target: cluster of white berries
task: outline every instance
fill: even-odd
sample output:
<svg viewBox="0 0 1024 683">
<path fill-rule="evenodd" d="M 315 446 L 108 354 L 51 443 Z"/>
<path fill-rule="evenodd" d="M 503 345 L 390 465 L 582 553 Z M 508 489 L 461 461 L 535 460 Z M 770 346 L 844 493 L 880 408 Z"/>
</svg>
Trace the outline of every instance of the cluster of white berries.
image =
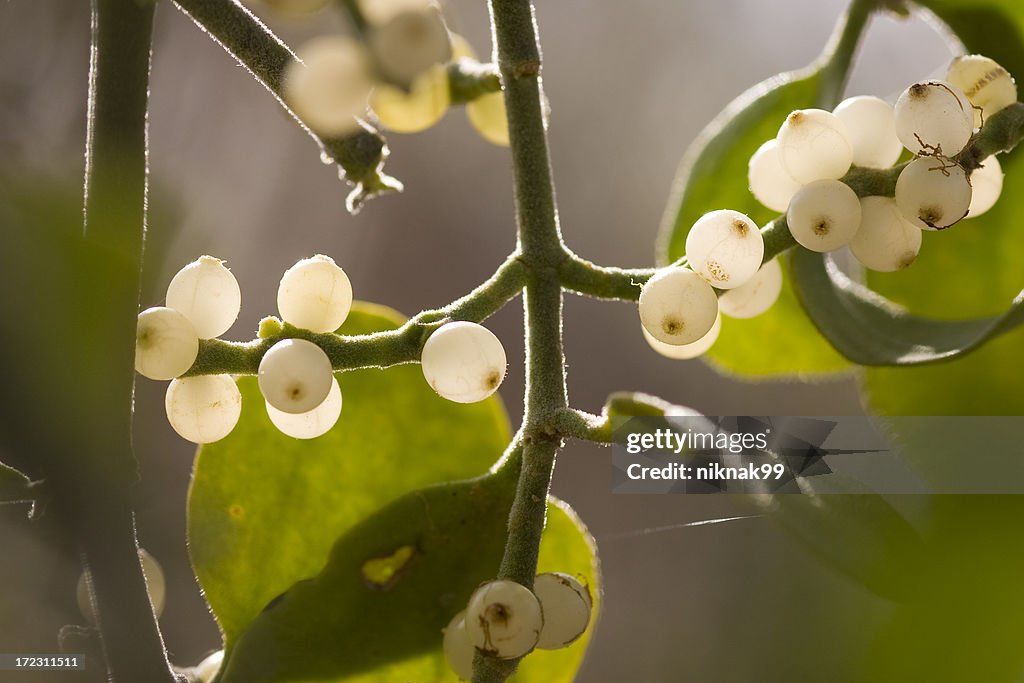
<svg viewBox="0 0 1024 683">
<path fill-rule="evenodd" d="M 443 650 L 450 667 L 463 681 L 472 679 L 472 666 L 475 650 L 499 659 L 518 659 L 537 648 L 551 650 L 567 647 L 584 633 L 590 621 L 592 601 L 588 588 L 575 578 L 567 574 L 555 572 L 536 575 L 532 591 L 514 581 L 500 580 L 484 583 L 473 593 L 465 610 L 454 616 L 444 631 Z"/>
<path fill-rule="evenodd" d="M 760 229 L 747 215 L 731 210 L 716 210 L 704 215 L 693 224 L 686 240 L 687 266 L 673 266 L 659 270 L 644 286 L 639 297 L 639 313 L 645 338 L 656 352 L 673 359 L 695 358 L 710 348 L 717 338 L 721 325 L 721 314 L 737 318 L 751 318 L 769 309 L 777 299 L 782 287 L 781 267 L 775 259 L 763 264 L 764 243 Z M 723 291 L 720 297 L 715 288 Z"/>
<path fill-rule="evenodd" d="M 437 3 L 427 0 L 363 0 L 359 6 L 368 24 L 360 40 L 346 35 L 326 35 L 314 38 L 297 51 L 297 60 L 288 66 L 284 75 L 283 94 L 288 105 L 311 130 L 323 136 L 339 136 L 353 133 L 360 129 L 358 119 L 367 116 L 369 107 L 382 126 L 397 133 L 416 133 L 437 123 L 449 109 L 451 102 L 447 64 L 462 59 L 475 60 L 474 52 L 464 38 L 449 32 Z M 508 131 L 503 96 L 498 92 L 485 95 L 467 103 L 466 110 L 471 124 L 486 139 L 498 145 L 508 145 Z M 273 3 L 278 10 L 289 3 L 283 0 Z"/>
<path fill-rule="evenodd" d="M 1016 101 L 1017 91 L 1012 75 L 991 59 L 978 55 L 955 58 L 944 79 L 915 83 L 902 92 L 894 106 L 877 97 L 863 96 L 846 99 L 832 112 L 815 109 L 793 111 L 782 125 L 776 138 L 763 144 L 750 159 L 748 180 L 752 194 L 766 207 L 785 213 L 793 238 L 805 248 L 823 253 L 846 246 L 866 268 L 889 273 L 911 265 L 921 248 L 921 230 L 942 230 L 964 218 L 981 215 L 993 206 L 1002 189 L 1002 172 L 995 156 L 984 160 L 982 166 L 969 174 L 955 159 L 987 118 Z M 841 180 L 853 166 L 882 169 L 895 165 L 905 150 L 916 156 L 899 172 L 894 197 L 872 196 L 860 198 Z"/>
<path fill-rule="evenodd" d="M 221 260 L 205 255 L 176 273 L 167 290 L 167 306 L 147 309 L 138 316 L 135 365 L 139 373 L 153 380 L 172 380 L 166 392 L 165 407 L 170 424 L 181 437 L 196 443 L 211 443 L 229 435 L 241 415 L 241 395 L 233 378 L 226 374 L 183 377 L 197 359 L 200 339 L 212 339 L 227 331 L 238 316 L 241 300 L 239 284 Z M 342 410 L 342 394 L 329 357 L 319 345 L 305 339 L 291 338 L 276 342 L 262 356 L 256 375 L 270 421 L 284 434 L 301 439 L 317 438 L 333 428 Z M 505 377 L 506 358 L 503 346 L 494 334 L 477 323 L 458 321 L 441 324 L 427 339 L 421 353 L 421 368 L 428 383 L 440 396 L 458 403 L 475 403 L 493 394 Z M 283 322 L 314 333 L 333 333 L 346 321 L 353 302 L 353 291 L 347 274 L 329 256 L 319 255 L 298 261 L 281 276 L 276 303 Z"/>
</svg>

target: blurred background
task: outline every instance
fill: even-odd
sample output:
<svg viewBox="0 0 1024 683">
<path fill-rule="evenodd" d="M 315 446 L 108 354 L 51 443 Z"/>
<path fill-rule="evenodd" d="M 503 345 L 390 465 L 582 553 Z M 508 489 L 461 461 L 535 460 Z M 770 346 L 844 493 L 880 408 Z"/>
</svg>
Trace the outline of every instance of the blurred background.
<svg viewBox="0 0 1024 683">
<path fill-rule="evenodd" d="M 160 304 L 167 281 L 180 266 L 206 252 L 227 260 L 244 290 L 242 315 L 226 338 L 250 339 L 259 318 L 274 312 L 278 276 L 298 259 L 320 252 L 333 256 L 353 281 L 357 298 L 383 303 L 407 314 L 448 303 L 488 276 L 515 244 L 509 152 L 480 140 L 457 107 L 425 134 L 389 136 L 388 172 L 405 182 L 406 192 L 374 200 L 355 218 L 345 212 L 346 187 L 320 159 L 316 147 L 252 78 L 169 2 L 162 2 L 157 15 L 150 112 L 150 155 L 153 204 L 143 307 Z M 573 506 L 598 540 L 606 589 L 605 611 L 578 679 L 584 683 L 612 681 L 858 681 L 848 662 L 868 645 L 889 611 L 887 604 L 820 564 L 770 521 L 762 518 L 686 529 L 684 523 L 750 513 L 745 502 L 720 496 L 611 496 L 609 453 L 592 445 L 572 443 L 559 458 L 553 492 Z M 550 141 L 564 236 L 576 252 L 599 263 L 631 267 L 652 266 L 656 233 L 678 160 L 701 129 L 734 97 L 769 75 L 804 66 L 819 53 L 845 3 L 841 0 L 636 0 L 628 3 L 563 0 L 537 3 L 544 53 L 544 87 L 551 104 Z M 77 192 L 83 168 L 89 29 L 89 3 L 60 0 L 7 0 L 0 4 L 0 176 L 50 176 Z M 862 412 L 855 377 L 816 383 L 736 381 L 697 361 L 673 362 L 656 355 L 644 344 L 634 306 L 568 297 L 565 328 L 571 399 L 579 407 L 596 412 L 612 390 L 642 390 L 713 415 L 848 415 Z M 173 663 L 191 666 L 219 645 L 218 632 L 191 573 L 185 543 L 185 499 L 194 449 L 173 434 L 163 415 L 163 384 L 139 379 L 135 436 L 143 474 L 137 497 L 141 543 L 160 561 L 168 578 L 168 601 L 161 622 Z M 29 522 L 22 507 L 0 505 L 0 652 L 54 652 L 60 625 L 83 622 L 75 603 L 78 561 L 46 521 Z M 925 20 L 875 17 L 848 91 L 886 97 L 945 63 L 950 52 Z M 516 424 L 522 399 L 521 307 L 516 302 L 487 323 L 504 340 L 511 367 L 501 393 Z M 484 56 L 490 49 L 485 0 L 447 0 L 449 24 Z M 265 19 L 291 45 L 344 24 L 329 12 L 305 23 Z"/>
</svg>

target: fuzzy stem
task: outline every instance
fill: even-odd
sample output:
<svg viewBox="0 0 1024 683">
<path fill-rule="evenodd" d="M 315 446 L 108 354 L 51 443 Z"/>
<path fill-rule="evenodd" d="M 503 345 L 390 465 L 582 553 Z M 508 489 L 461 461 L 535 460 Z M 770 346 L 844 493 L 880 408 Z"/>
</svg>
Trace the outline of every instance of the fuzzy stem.
<svg viewBox="0 0 1024 683">
<path fill-rule="evenodd" d="M 90 579 L 90 588 L 108 669 L 108 680 L 114 683 L 175 681 L 148 596 L 139 556 L 130 493 L 137 474 L 131 448 L 131 412 L 134 371 L 132 363 L 146 212 L 147 166 L 146 116 L 154 3 L 135 0 L 93 0 L 85 191 L 85 246 L 110 259 L 98 264 L 84 258 L 82 287 L 94 293 L 114 293 L 106 302 L 110 313 L 94 329 L 84 330 L 78 363 L 93 368 L 73 390 L 100 408 L 82 407 L 83 413 L 96 419 L 83 419 L 76 452 L 43 459 L 51 464 L 47 477 L 55 490 L 56 514 L 77 543 Z"/>
<path fill-rule="evenodd" d="M 352 200 L 354 204 L 350 209 L 358 208 L 357 202 L 375 193 L 400 188 L 400 184 L 379 172 L 388 152 L 385 141 L 381 135 L 367 126 L 359 132 L 343 137 L 322 138 L 310 130 L 283 101 L 282 84 L 285 69 L 295 58 L 294 53 L 256 17 L 236 0 L 175 0 L 175 4 L 246 68 L 262 84 L 268 89 L 317 143 L 323 152 L 338 163 L 349 181 L 357 185 L 362 194 Z"/>
</svg>

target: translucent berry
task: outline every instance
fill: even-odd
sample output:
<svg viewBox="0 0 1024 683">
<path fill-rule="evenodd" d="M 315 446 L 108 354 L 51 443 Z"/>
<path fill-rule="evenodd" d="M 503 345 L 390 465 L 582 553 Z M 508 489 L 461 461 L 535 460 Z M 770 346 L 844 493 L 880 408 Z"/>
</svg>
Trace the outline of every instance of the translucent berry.
<svg viewBox="0 0 1024 683">
<path fill-rule="evenodd" d="M 750 159 L 748 165 L 748 181 L 750 191 L 759 202 L 768 208 L 780 212 L 785 212 L 792 197 L 802 185 L 794 180 L 782 166 L 779 157 L 777 141 L 773 139 L 763 143 Z"/>
<path fill-rule="evenodd" d="M 360 127 L 355 117 L 363 115 L 373 83 L 370 73 L 370 61 L 362 47 L 349 37 L 337 35 L 317 37 L 306 43 L 297 53 L 298 61 L 291 62 L 285 70 L 283 81 L 283 99 L 307 127 L 321 136 L 341 136 L 355 132 Z"/>
<path fill-rule="evenodd" d="M 566 647 L 582 635 L 590 621 L 592 602 L 589 590 L 574 577 L 567 574 L 557 572 L 540 574 L 535 578 L 534 592 L 541 606 L 543 617 L 543 623 L 537 648 L 550 650 Z"/>
<path fill-rule="evenodd" d="M 903 146 L 896 132 L 894 109 L 892 105 L 879 98 L 871 96 L 858 96 L 846 99 L 837 106 L 834 113 L 846 126 L 853 151 L 853 164 L 864 167 L 879 168 L 887 168 L 895 164 L 903 150 Z"/>
<path fill-rule="evenodd" d="M 860 228 L 850 243 L 850 249 L 859 262 L 867 268 L 878 272 L 892 272 L 908 267 L 916 259 L 922 243 L 922 233 L 920 229 L 905 218 L 894 200 L 888 197 L 870 196 L 861 199 L 862 215 Z"/>
<path fill-rule="evenodd" d="M 495 392 L 503 380 L 506 369 L 506 355 L 500 340 L 487 328 L 472 322 L 458 321 L 444 324 L 432 333 L 424 345 L 421 355 L 421 368 L 426 381 L 442 397 L 458 403 L 473 403 L 483 400 Z"/>
<path fill-rule="evenodd" d="M 644 285 L 639 298 L 638 306 L 641 322 L 646 331 L 659 341 L 676 346 L 696 342 L 707 334 L 713 326 L 718 314 L 718 300 L 715 291 L 708 282 L 689 269 L 680 267 L 668 267 L 659 271 Z"/>
<path fill-rule="evenodd" d="M 782 269 L 777 258 L 764 264 L 754 276 L 741 286 L 723 293 L 719 298 L 719 306 L 722 313 L 730 317 L 743 319 L 755 317 L 765 312 L 775 303 L 779 296 L 783 285 Z"/>
<path fill-rule="evenodd" d="M 330 5 L 332 0 L 247 0 L 246 4 L 263 5 L 282 18 L 298 20 L 308 18 Z"/>
<path fill-rule="evenodd" d="M 450 100 L 447 70 L 443 65 L 435 65 L 420 75 L 414 80 L 408 93 L 395 86 L 380 84 L 375 88 L 371 97 L 371 105 L 380 122 L 385 128 L 400 133 L 416 133 L 431 127 L 441 119 L 449 108 Z"/>
<path fill-rule="evenodd" d="M 794 196 L 787 213 L 787 222 L 794 239 L 805 248 L 818 252 L 828 252 L 846 245 L 856 233 L 860 223 L 861 211 L 859 199 L 852 189 L 838 180 L 819 180 L 805 186 Z"/>
<path fill-rule="evenodd" d="M 465 628 L 471 644 L 485 653 L 500 659 L 515 659 L 528 653 L 536 647 L 543 624 L 541 608 L 536 596 L 528 589 L 516 582 L 505 580 L 497 580 L 482 585 L 471 596 L 465 615 Z"/>
<path fill-rule="evenodd" d="M 258 385 L 267 403 L 280 411 L 295 415 L 311 411 L 323 403 L 330 392 L 334 378 L 331 362 L 325 352 L 318 346 L 310 341 L 299 339 L 288 339 L 275 343 L 264 355 L 258 367 Z"/>
<path fill-rule="evenodd" d="M 165 605 L 166 583 L 163 571 L 159 563 L 144 549 L 139 549 L 139 554 L 150 600 L 153 610 L 157 617 L 161 615 Z M 96 616 L 90 595 L 87 575 L 84 571 L 77 580 L 76 595 L 78 606 L 83 616 L 92 624 L 97 624 Z"/>
<path fill-rule="evenodd" d="M 971 105 L 960 90 L 943 81 L 929 81 L 913 84 L 901 94 L 895 106 L 895 118 L 897 135 L 904 146 L 915 154 L 952 157 L 962 150 L 973 133 L 973 115 Z"/>
<path fill-rule="evenodd" d="M 693 343 L 680 345 L 667 344 L 655 338 L 641 325 L 641 331 L 649 346 L 660 355 L 673 360 L 687 360 L 696 358 L 707 352 L 714 344 L 720 334 L 721 326 L 721 316 L 718 315 L 711 329 L 702 337 Z"/>
<path fill-rule="evenodd" d="M 198 338 L 191 322 L 175 309 L 153 306 L 138 315 L 135 360 L 135 370 L 149 379 L 160 380 L 169 380 L 184 374 L 193 364 L 198 354 Z"/>
<path fill-rule="evenodd" d="M 223 661 L 224 654 L 224 650 L 218 650 L 205 657 L 193 670 L 193 675 L 198 679 L 198 683 L 211 683 L 219 671 Z"/>
<path fill-rule="evenodd" d="M 1014 79 L 1008 71 L 992 59 L 981 55 L 963 55 L 955 58 L 949 68 L 946 80 L 952 85 L 961 90 L 973 106 L 974 127 L 980 128 L 983 122 L 994 114 L 1017 101 L 1017 89 Z"/>
<path fill-rule="evenodd" d="M 895 200 L 903 214 L 921 229 L 937 230 L 947 228 L 966 216 L 973 196 L 971 184 L 962 167 L 929 157 L 921 157 L 909 163 L 900 174 L 895 187 Z"/>
<path fill-rule="evenodd" d="M 853 151 L 846 125 L 832 113 L 818 109 L 808 109 L 793 111 L 780 128 L 777 138 L 781 164 L 791 177 L 802 184 L 821 179 L 838 179 L 846 174 L 852 163 Z"/>
<path fill-rule="evenodd" d="M 283 320 L 291 325 L 319 333 L 335 332 L 349 315 L 353 299 L 352 286 L 345 272 L 329 256 L 317 255 L 298 262 L 285 272 L 280 282 L 277 297 L 278 310 Z"/>
<path fill-rule="evenodd" d="M 235 382 L 229 375 L 207 375 L 174 379 L 169 385 L 165 397 L 165 408 L 169 422 L 174 430 L 184 439 L 199 444 L 216 442 L 228 435 L 237 424 L 241 411 L 241 395 Z"/>
<path fill-rule="evenodd" d="M 688 234 L 685 247 L 689 267 L 715 287 L 722 289 L 730 289 L 740 286 L 756 273 L 762 262 L 764 251 L 764 242 L 758 227 L 747 215 L 731 210 L 717 210 L 705 214 L 695 222 Z"/>
<path fill-rule="evenodd" d="M 484 139 L 493 144 L 507 147 L 510 143 L 509 132 L 503 93 L 499 91 L 483 95 L 467 103 L 465 107 L 467 116 L 472 126 Z"/>
<path fill-rule="evenodd" d="M 450 33 L 450 38 L 452 49 L 452 61 L 456 61 L 463 58 L 467 59 L 476 60 L 476 52 L 466 38 L 459 34 L 455 33 Z"/>
<path fill-rule="evenodd" d="M 432 66 L 446 62 L 451 58 L 451 44 L 447 28 L 438 8 L 429 4 L 417 9 L 410 9 L 398 12 L 383 22 L 370 27 L 368 42 L 378 69 L 387 81 L 405 87 Z"/>
<path fill-rule="evenodd" d="M 266 402 L 268 417 L 277 429 L 286 435 L 298 439 L 314 439 L 326 433 L 336 424 L 342 409 L 342 394 L 336 378 L 332 378 L 332 383 L 326 399 L 319 405 L 308 412 L 296 414 L 281 411 L 273 407 L 270 403 Z"/>
<path fill-rule="evenodd" d="M 175 309 L 191 321 L 199 338 L 208 339 L 218 337 L 227 331 L 238 317 L 241 303 L 241 293 L 237 280 L 222 260 L 209 256 L 202 256 L 179 271 L 170 282 L 166 295 L 167 307 Z"/>
<path fill-rule="evenodd" d="M 472 667 L 475 651 L 467 633 L 464 619 L 466 611 L 461 611 L 451 620 L 444 630 L 443 643 L 443 651 L 447 662 L 456 675 L 463 681 L 468 681 L 472 679 Z"/>
<path fill-rule="evenodd" d="M 974 170 L 969 177 L 972 189 L 972 197 L 967 218 L 973 218 L 983 214 L 993 207 L 1002 192 L 1003 184 L 1003 172 L 997 158 L 993 155 L 984 160 L 982 166 Z"/>
</svg>

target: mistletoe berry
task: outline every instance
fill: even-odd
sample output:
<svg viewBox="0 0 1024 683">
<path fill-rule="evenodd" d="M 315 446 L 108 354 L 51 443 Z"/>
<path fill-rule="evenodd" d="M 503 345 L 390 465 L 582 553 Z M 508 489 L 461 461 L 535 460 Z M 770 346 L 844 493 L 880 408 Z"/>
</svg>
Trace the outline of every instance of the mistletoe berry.
<svg viewBox="0 0 1024 683">
<path fill-rule="evenodd" d="M 972 195 L 967 218 L 973 218 L 984 214 L 994 206 L 1002 192 L 1004 176 L 998 159 L 994 155 L 985 159 L 981 166 L 973 171 L 970 176 Z"/>
<path fill-rule="evenodd" d="M 641 322 L 645 330 L 658 341 L 675 346 L 696 342 L 707 334 L 713 326 L 718 314 L 718 300 L 714 290 L 704 279 L 689 269 L 680 267 L 669 267 L 659 271 L 646 283 L 641 291 L 638 308 Z"/>
<path fill-rule="evenodd" d="M 692 343 L 680 345 L 668 344 L 655 338 L 641 325 L 641 331 L 645 340 L 652 349 L 660 355 L 673 360 L 687 360 L 699 357 L 709 350 L 717 340 L 721 330 L 721 316 L 719 315 L 710 329 L 703 337 Z"/>
<path fill-rule="evenodd" d="M 165 397 L 165 408 L 168 420 L 174 430 L 183 438 L 194 443 L 201 444 L 216 442 L 228 435 L 236 425 L 241 413 L 241 395 L 235 381 L 227 374 L 179 378 L 170 382 Z"/>
<path fill-rule="evenodd" d="M 280 411 L 291 414 L 307 413 L 323 403 L 330 392 L 334 379 L 331 363 L 325 352 L 314 343 L 300 339 L 286 339 L 275 344 L 265 353 L 259 365 L 258 374 L 259 387 L 267 403 Z"/>
<path fill-rule="evenodd" d="M 408 93 L 393 85 L 381 84 L 375 88 L 371 97 L 371 106 L 381 124 L 390 130 L 400 133 L 416 133 L 431 127 L 441 119 L 449 108 L 450 101 L 449 84 L 446 68 L 442 65 L 434 65 L 414 80 Z"/>
<path fill-rule="evenodd" d="M 818 109 L 807 109 L 792 112 L 778 131 L 777 138 L 781 164 L 791 177 L 802 184 L 821 179 L 838 179 L 846 174 L 853 162 L 853 150 L 846 125 L 834 114 Z"/>
<path fill-rule="evenodd" d="M 510 144 L 509 132 L 505 106 L 504 95 L 501 91 L 483 95 L 467 103 L 465 108 L 467 117 L 473 127 L 484 139 L 493 144 L 506 147 Z"/>
<path fill-rule="evenodd" d="M 424 345 L 421 355 L 421 369 L 428 384 L 442 397 L 458 403 L 473 403 L 483 400 L 495 392 L 503 380 L 506 372 L 506 355 L 500 340 L 487 328 L 472 322 L 458 321 L 444 324 L 432 333 Z"/>
<path fill-rule="evenodd" d="M 238 317 L 241 304 L 241 293 L 237 280 L 222 260 L 209 256 L 202 257 L 184 267 L 172 278 L 166 293 L 167 306 L 176 310 L 191 321 L 199 338 L 204 339 L 215 338 L 226 332 Z"/>
<path fill-rule="evenodd" d="M 974 126 L 973 112 L 970 103 L 960 90 L 943 81 L 927 81 L 911 85 L 900 95 L 895 106 L 895 122 L 897 135 L 904 146 L 913 153 L 921 155 L 952 157 L 962 150 L 972 135 Z"/>
<path fill-rule="evenodd" d="M 180 376 L 192 366 L 198 354 L 198 338 L 191 322 L 174 308 L 154 307 L 141 312 L 138 317 L 136 339 L 135 370 L 149 379 L 160 380 L 168 380 Z"/>
<path fill-rule="evenodd" d="M 541 606 L 533 592 L 515 581 L 497 580 L 482 585 L 471 596 L 465 614 L 465 628 L 471 644 L 485 653 L 499 659 L 515 659 L 532 651 L 537 645 L 543 624 Z"/>
<path fill-rule="evenodd" d="M 971 183 L 963 168 L 956 164 L 947 164 L 933 158 L 923 157 L 910 162 L 901 172 L 895 187 L 895 201 L 905 216 L 921 229 L 938 230 L 950 227 L 967 215 L 972 197 Z"/>
<path fill-rule="evenodd" d="M 277 297 L 278 310 L 283 320 L 291 325 L 319 333 L 335 332 L 347 317 L 352 305 L 353 295 L 351 284 L 345 272 L 328 256 L 316 255 L 310 258 L 299 261 L 285 272 L 280 281 Z"/>
<path fill-rule="evenodd" d="M 1017 89 L 1014 79 L 1006 69 L 990 58 L 980 55 L 963 55 L 955 58 L 950 65 L 946 79 L 949 83 L 962 91 L 973 107 L 973 120 L 975 128 L 980 128 L 984 120 L 1017 101 Z"/>
<path fill-rule="evenodd" d="M 900 270 L 911 265 L 917 256 L 922 244 L 922 233 L 920 229 L 905 218 L 894 200 L 887 197 L 870 196 L 861 199 L 862 218 L 860 228 L 850 243 L 850 249 L 859 262 L 867 268 L 880 272 L 890 272 Z"/>
<path fill-rule="evenodd" d="M 819 180 L 805 186 L 794 196 L 787 213 L 787 222 L 794 239 L 802 246 L 812 251 L 825 252 L 837 249 L 847 244 L 857 232 L 861 219 L 861 209 L 858 197 L 847 185 L 836 180 Z"/>
<path fill-rule="evenodd" d="M 779 157 L 777 140 L 773 139 L 763 143 L 751 157 L 748 164 L 748 181 L 750 191 L 759 202 L 768 208 L 780 212 L 785 212 L 792 197 L 800 188 L 801 184 L 792 178 L 782 166 Z"/>
<path fill-rule="evenodd" d="M 373 83 L 370 73 L 370 61 L 363 47 L 346 36 L 322 36 L 309 41 L 297 53 L 298 60 L 290 63 L 283 76 L 283 96 L 285 101 L 305 125 L 318 134 L 326 136 L 342 136 L 357 131 L 360 126 L 355 117 L 363 115 Z"/>
<path fill-rule="evenodd" d="M 756 225 L 748 216 L 732 210 L 717 210 L 704 215 L 694 223 L 686 238 L 686 252 L 689 265 L 695 272 L 717 288 L 730 289 L 740 286 L 756 273 L 762 262 L 764 251 L 764 244 L 762 236 Z"/>
<path fill-rule="evenodd" d="M 904 148 L 896 132 L 894 107 L 880 98 L 869 96 L 857 96 L 844 100 L 836 108 L 833 113 L 845 124 L 853 150 L 853 165 L 874 168 L 888 168 L 897 162 Z"/>
<path fill-rule="evenodd" d="M 369 46 L 378 69 L 387 81 L 406 88 L 421 74 L 434 65 L 448 61 L 452 55 L 451 43 L 447 28 L 437 7 L 424 3 L 418 8 L 398 12 L 381 23 L 372 27 L 368 38 Z"/>
<path fill-rule="evenodd" d="M 564 573 L 556 572 L 539 574 L 534 580 L 534 593 L 540 603 L 543 615 L 543 623 L 537 647 L 541 649 L 559 649 L 569 645 L 583 634 L 590 621 L 592 602 L 589 590 L 574 577 Z"/>
<path fill-rule="evenodd" d="M 448 664 L 454 672 L 461 680 L 468 681 L 472 679 L 475 649 L 468 636 L 465 623 L 465 609 L 454 616 L 444 630 L 442 646 L 445 657 Z"/>
<path fill-rule="evenodd" d="M 318 406 L 307 412 L 295 414 L 282 411 L 276 408 L 267 401 L 266 408 L 269 418 L 276 428 L 286 435 L 298 439 L 311 439 L 321 436 L 326 433 L 336 424 L 342 409 L 342 394 L 336 378 L 332 377 L 332 383 L 327 397 Z"/>
<path fill-rule="evenodd" d="M 751 318 L 759 315 L 771 308 L 780 295 L 783 283 L 782 269 L 777 258 L 772 260 L 763 265 L 751 279 L 739 287 L 725 292 L 720 296 L 718 301 L 721 313 L 733 318 Z"/>
</svg>

